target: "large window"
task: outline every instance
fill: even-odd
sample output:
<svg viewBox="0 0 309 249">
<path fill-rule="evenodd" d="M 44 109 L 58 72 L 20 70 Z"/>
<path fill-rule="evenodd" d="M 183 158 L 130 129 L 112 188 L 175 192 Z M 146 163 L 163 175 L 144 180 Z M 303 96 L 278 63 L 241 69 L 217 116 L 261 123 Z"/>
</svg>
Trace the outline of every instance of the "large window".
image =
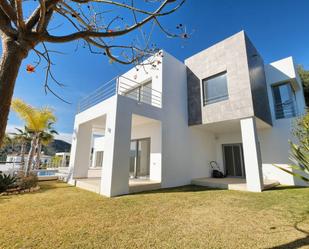
<svg viewBox="0 0 309 249">
<path fill-rule="evenodd" d="M 295 95 L 290 83 L 288 82 L 289 83 L 285 83 L 278 85 L 272 86 L 274 102 L 274 107 L 276 118 L 277 119 L 288 118 L 296 116 L 295 97 Z"/>
<path fill-rule="evenodd" d="M 228 73 L 224 72 L 211 77 L 205 79 L 201 82 L 203 83 L 203 89 L 204 105 L 224 100 L 228 99 L 227 75 L 227 74 Z"/>
</svg>

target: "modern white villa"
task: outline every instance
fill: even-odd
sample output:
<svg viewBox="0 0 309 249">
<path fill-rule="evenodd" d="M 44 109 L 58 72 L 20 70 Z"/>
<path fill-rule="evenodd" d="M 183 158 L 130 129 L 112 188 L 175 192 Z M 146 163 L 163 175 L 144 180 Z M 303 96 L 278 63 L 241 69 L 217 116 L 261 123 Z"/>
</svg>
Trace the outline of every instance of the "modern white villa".
<svg viewBox="0 0 309 249">
<path fill-rule="evenodd" d="M 276 164 L 286 167 L 289 162 L 289 141 L 294 118 L 305 112 L 305 104 L 301 82 L 296 70 L 292 56 L 266 65 L 258 52 L 243 31 L 234 35 L 196 54 L 182 62 L 163 50 L 154 59 L 156 63 L 137 67 L 105 84 L 87 97 L 81 100 L 75 122 L 71 153 L 69 183 L 111 197 L 149 189 L 166 188 L 190 184 L 237 189 L 258 192 L 275 184 L 298 185 L 302 182 L 272 165 Z M 211 161 L 216 161 L 221 170 L 228 177 L 220 179 L 211 178 L 211 169 L 209 165 Z"/>
</svg>

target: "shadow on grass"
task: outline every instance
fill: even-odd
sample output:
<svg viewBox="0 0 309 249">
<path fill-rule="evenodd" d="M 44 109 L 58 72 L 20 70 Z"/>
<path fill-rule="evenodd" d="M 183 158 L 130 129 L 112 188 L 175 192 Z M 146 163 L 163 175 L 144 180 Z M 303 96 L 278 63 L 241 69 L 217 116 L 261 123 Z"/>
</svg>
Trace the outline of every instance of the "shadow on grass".
<svg viewBox="0 0 309 249">
<path fill-rule="evenodd" d="M 223 189 L 211 188 L 202 186 L 190 185 L 184 185 L 184 186 L 168 188 L 162 188 L 155 190 L 150 190 L 136 193 L 132 193 L 129 195 L 138 195 L 153 194 L 172 193 L 177 193 L 196 192 L 215 191 L 226 191 Z"/>
<path fill-rule="evenodd" d="M 303 186 L 297 186 L 279 185 L 281 186 L 277 186 L 269 189 L 264 190 L 265 192 L 272 191 L 288 190 L 299 189 L 309 189 L 309 187 Z"/>
<path fill-rule="evenodd" d="M 39 182 L 40 188 L 41 189 L 37 192 L 45 192 L 50 190 L 59 189 L 63 189 L 72 188 L 76 186 L 69 185 L 64 182 L 60 181 L 56 181 L 52 180 L 54 181 L 45 181 Z"/>
<path fill-rule="evenodd" d="M 291 242 L 281 245 L 269 248 L 270 249 L 296 249 L 300 248 L 304 246 L 308 246 L 309 244 L 309 235 L 303 238 L 297 239 Z"/>
<path fill-rule="evenodd" d="M 54 181 L 43 181 L 39 182 L 40 189 L 36 191 L 32 192 L 26 192 L 17 194 L 7 195 L 0 196 L 0 204 L 2 204 L 9 201 L 13 198 L 19 196 L 30 195 L 34 195 L 39 193 L 43 193 L 51 190 L 60 189 L 65 189 L 75 187 L 70 185 L 69 185 L 61 181 L 57 181 L 53 180 Z"/>
<path fill-rule="evenodd" d="M 0 204 L 2 204 L 7 202 L 13 197 L 11 196 L 0 196 Z"/>
<path fill-rule="evenodd" d="M 306 236 L 305 237 L 296 239 L 290 242 L 278 246 L 267 248 L 270 249 L 295 249 L 300 248 L 304 246 L 308 246 L 309 244 L 309 231 L 300 228 L 300 224 L 306 220 L 308 218 L 304 217 L 299 221 L 295 222 L 291 227 L 297 231 L 302 233 Z M 276 229 L 276 227 L 272 227 L 271 229 Z M 307 213 L 308 216 L 309 212 L 309 210 Z"/>
</svg>

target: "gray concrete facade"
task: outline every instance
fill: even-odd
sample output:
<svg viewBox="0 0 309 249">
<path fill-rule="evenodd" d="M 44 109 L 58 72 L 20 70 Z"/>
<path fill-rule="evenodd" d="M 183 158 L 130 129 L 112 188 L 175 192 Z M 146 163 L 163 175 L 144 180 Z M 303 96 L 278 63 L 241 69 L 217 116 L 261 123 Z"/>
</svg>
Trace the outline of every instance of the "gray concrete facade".
<svg viewBox="0 0 309 249">
<path fill-rule="evenodd" d="M 271 120 L 263 63 L 262 59 L 243 31 L 234 35 L 194 55 L 185 60 L 188 74 L 188 99 L 189 125 L 200 124 L 206 124 L 255 116 L 270 124 Z M 214 103 L 204 104 L 203 97 L 203 89 L 202 80 L 223 72 L 226 72 L 227 77 L 228 99 L 220 101 Z"/>
</svg>

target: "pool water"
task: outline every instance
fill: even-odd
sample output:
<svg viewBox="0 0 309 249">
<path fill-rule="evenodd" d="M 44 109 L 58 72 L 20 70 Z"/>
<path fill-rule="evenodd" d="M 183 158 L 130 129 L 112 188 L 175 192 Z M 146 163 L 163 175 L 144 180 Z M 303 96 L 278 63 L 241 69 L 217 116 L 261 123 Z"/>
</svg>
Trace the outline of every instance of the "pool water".
<svg viewBox="0 0 309 249">
<path fill-rule="evenodd" d="M 37 176 L 55 176 L 57 171 L 53 171 L 45 170 L 43 171 L 39 171 L 37 172 Z"/>
</svg>

